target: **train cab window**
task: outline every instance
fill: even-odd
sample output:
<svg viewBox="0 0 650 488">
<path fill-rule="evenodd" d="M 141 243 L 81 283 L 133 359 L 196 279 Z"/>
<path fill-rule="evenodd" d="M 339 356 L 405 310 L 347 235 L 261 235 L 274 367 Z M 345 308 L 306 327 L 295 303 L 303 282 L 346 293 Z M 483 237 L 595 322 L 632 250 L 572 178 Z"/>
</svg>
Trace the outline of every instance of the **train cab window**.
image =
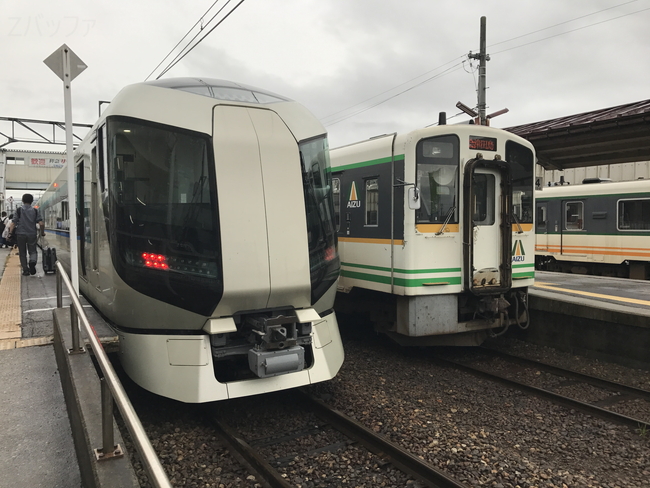
<svg viewBox="0 0 650 488">
<path fill-rule="evenodd" d="M 223 290 L 216 183 L 211 141 L 208 135 L 127 117 L 109 116 L 106 124 L 110 212 L 108 223 L 113 265 L 122 279 L 141 293 L 203 315 L 208 315 L 218 303 Z"/>
<path fill-rule="evenodd" d="M 635 200 L 620 200 L 618 203 L 618 230 L 627 231 L 643 230 L 645 231 L 650 230 L 650 199 L 637 199 Z"/>
<path fill-rule="evenodd" d="M 340 263 L 337 248 L 337 241 L 334 220 L 333 185 L 330 167 L 328 141 L 326 135 L 299 142 L 300 157 L 303 175 L 303 185 L 307 223 L 307 229 L 310 265 L 310 275 L 312 287 L 311 295 L 312 303 L 316 303 L 338 278 Z"/>
<path fill-rule="evenodd" d="M 457 135 L 448 135 L 420 140 L 416 148 L 416 184 L 420 191 L 421 201 L 421 207 L 416 212 L 416 223 L 443 223 L 449 218 L 448 223 L 458 223 L 458 212 L 457 208 L 458 196 L 459 142 Z"/>
<path fill-rule="evenodd" d="M 340 229 L 340 178 L 332 178 L 332 188 L 333 198 L 334 212 L 335 226 L 337 233 Z"/>
<path fill-rule="evenodd" d="M 365 180 L 365 213 L 366 217 L 365 224 L 367 226 L 378 226 L 378 208 L 379 196 L 378 179 L 376 178 Z"/>
<path fill-rule="evenodd" d="M 506 159 L 511 170 L 512 179 L 513 201 L 513 212 L 520 223 L 533 223 L 533 205 L 534 179 L 534 161 L 533 152 L 528 148 L 513 141 L 506 141 Z"/>
<path fill-rule="evenodd" d="M 565 226 L 565 230 L 583 230 L 584 215 L 583 202 L 565 202 L 565 213 L 566 217 Z"/>
</svg>

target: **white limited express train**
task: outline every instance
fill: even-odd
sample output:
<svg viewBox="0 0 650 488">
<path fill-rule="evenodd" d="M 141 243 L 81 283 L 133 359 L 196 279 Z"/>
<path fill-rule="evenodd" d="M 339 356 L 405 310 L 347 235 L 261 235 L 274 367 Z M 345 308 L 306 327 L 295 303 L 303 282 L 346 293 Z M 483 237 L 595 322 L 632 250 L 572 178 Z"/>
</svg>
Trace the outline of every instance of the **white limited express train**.
<svg viewBox="0 0 650 488">
<path fill-rule="evenodd" d="M 337 249 L 326 130 L 302 105 L 266 91 L 226 81 L 186 78 L 134 84 L 123 89 L 108 107 L 75 153 L 77 203 L 68 202 L 65 169 L 44 195 L 40 203 L 52 244 L 58 248 L 58 258 L 69 265 L 69 219 L 77 217 L 80 290 L 112 324 L 119 337 L 121 362 L 127 374 L 141 386 L 157 394 L 187 402 L 206 402 L 286 389 L 332 379 L 341 367 L 344 355 L 333 305 L 340 265 Z"/>
</svg>

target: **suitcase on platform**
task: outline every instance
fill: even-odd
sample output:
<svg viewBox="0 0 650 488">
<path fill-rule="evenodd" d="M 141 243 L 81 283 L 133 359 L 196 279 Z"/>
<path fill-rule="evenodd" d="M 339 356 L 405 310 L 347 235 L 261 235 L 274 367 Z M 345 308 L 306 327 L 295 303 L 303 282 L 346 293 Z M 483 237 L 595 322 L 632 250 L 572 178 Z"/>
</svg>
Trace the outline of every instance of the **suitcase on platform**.
<svg viewBox="0 0 650 488">
<path fill-rule="evenodd" d="M 39 237 L 38 247 L 40 247 L 42 251 L 42 262 L 43 270 L 45 274 L 50 273 L 55 273 L 56 271 L 55 264 L 57 260 L 56 253 L 56 249 L 50 247 L 48 242 L 44 235 Z"/>
<path fill-rule="evenodd" d="M 45 248 L 42 252 L 42 261 L 43 269 L 44 273 L 55 273 L 56 269 L 55 268 L 55 264 L 57 259 L 56 256 L 56 248 Z"/>
</svg>

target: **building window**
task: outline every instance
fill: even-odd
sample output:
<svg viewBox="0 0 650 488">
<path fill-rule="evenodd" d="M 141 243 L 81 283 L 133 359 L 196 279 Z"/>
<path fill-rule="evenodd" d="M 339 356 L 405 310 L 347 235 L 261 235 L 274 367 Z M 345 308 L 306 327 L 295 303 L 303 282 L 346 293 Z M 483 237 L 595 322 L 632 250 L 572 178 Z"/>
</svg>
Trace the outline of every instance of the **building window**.
<svg viewBox="0 0 650 488">
<path fill-rule="evenodd" d="M 24 158 L 15 157 L 7 156 L 6 159 L 6 164 L 11 165 L 24 165 Z"/>
<path fill-rule="evenodd" d="M 565 211 L 566 217 L 565 230 L 582 230 L 584 221 L 583 216 L 583 202 L 566 202 L 565 205 Z"/>
<path fill-rule="evenodd" d="M 626 231 L 643 230 L 650 230 L 650 199 L 640 199 L 636 200 L 622 200 L 618 202 L 618 229 Z"/>
<path fill-rule="evenodd" d="M 365 191 L 366 189 L 365 198 L 366 220 L 365 225 L 370 226 L 378 226 L 378 198 L 379 194 L 378 189 L 378 179 L 374 178 L 365 181 Z"/>
</svg>

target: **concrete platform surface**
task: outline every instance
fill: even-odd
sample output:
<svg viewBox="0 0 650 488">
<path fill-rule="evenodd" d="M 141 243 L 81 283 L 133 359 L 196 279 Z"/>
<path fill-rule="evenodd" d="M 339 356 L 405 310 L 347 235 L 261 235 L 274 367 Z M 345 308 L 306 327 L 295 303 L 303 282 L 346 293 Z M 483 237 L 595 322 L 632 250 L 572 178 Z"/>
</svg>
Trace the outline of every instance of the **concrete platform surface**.
<svg viewBox="0 0 650 488">
<path fill-rule="evenodd" d="M 46 296 L 51 288 L 51 275 L 45 283 L 42 269 L 36 276 L 20 276 L 20 267 L 16 253 L 8 249 L 0 249 L 0 285 L 3 293 L 11 295 L 4 302 L 13 309 L 10 314 L 18 314 L 18 334 L 5 335 L 0 342 L 0 439 L 0 488 L 44 487 L 71 488 L 82 487 L 80 471 L 77 459 L 67 410 L 52 343 L 52 312 L 41 315 L 38 328 L 25 325 L 25 311 L 45 303 L 50 307 L 48 300 L 41 299 L 24 301 L 24 289 L 34 298 Z"/>
<path fill-rule="evenodd" d="M 52 345 L 46 345 L 0 351 L 0 429 L 0 453 L 0 488 L 67 488 L 82 487 L 80 471 L 77 460 L 69 421 Z"/>
</svg>

